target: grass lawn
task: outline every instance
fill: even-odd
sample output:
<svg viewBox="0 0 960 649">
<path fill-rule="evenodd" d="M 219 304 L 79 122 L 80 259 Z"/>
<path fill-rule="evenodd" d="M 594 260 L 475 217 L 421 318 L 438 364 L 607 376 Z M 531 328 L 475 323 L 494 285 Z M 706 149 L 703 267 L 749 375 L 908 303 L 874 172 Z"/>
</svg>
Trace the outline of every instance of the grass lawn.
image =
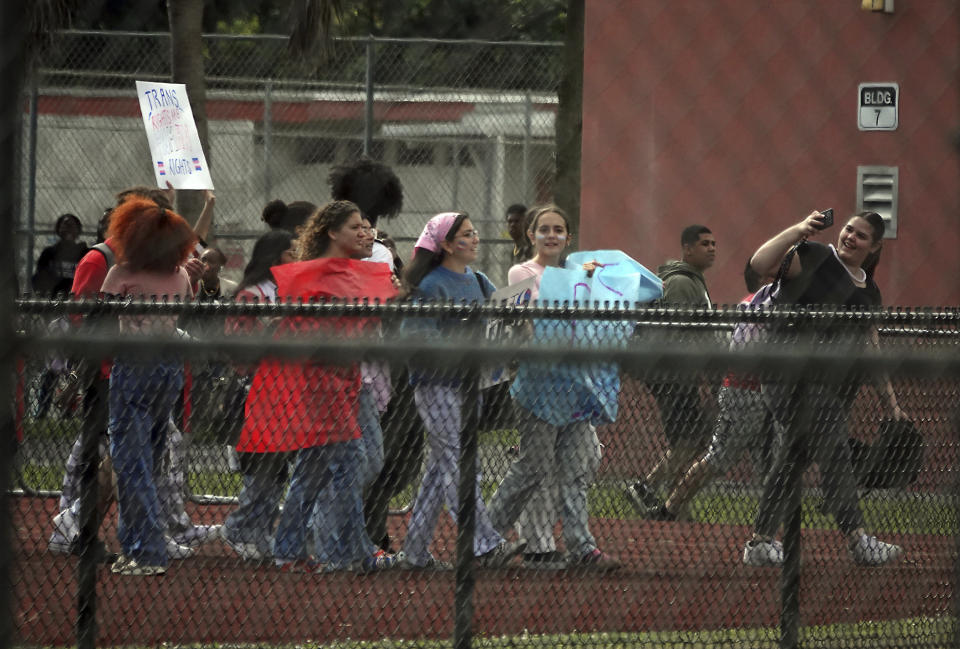
<svg viewBox="0 0 960 649">
<path fill-rule="evenodd" d="M 897 492 L 895 499 L 878 490 L 860 499 L 868 527 L 874 532 L 952 535 L 960 534 L 960 518 L 955 506 L 947 499 L 931 494 Z M 709 487 L 695 497 L 688 508 L 692 520 L 709 524 L 752 525 L 757 508 L 756 491 Z M 591 488 L 589 498 L 590 516 L 605 518 L 635 518 L 634 511 L 619 486 L 611 483 L 598 483 Z M 243 480 L 239 474 L 225 471 L 200 471 L 189 473 L 188 482 L 191 493 L 221 496 L 237 496 Z M 79 433 L 80 419 L 50 419 L 25 421 L 25 432 L 34 441 L 74 440 Z M 25 462 L 18 467 L 22 484 L 33 490 L 60 490 L 64 467 Z M 803 500 L 803 526 L 810 528 L 835 528 L 833 520 L 819 510 L 820 498 L 809 493 Z M 515 429 L 481 433 L 480 444 L 505 449 L 519 442 L 519 434 Z M 414 491 L 411 487 L 392 501 L 392 507 L 397 510 L 411 503 Z M 483 486 L 483 495 L 488 501 L 496 489 L 496 483 L 486 482 Z M 198 430 L 191 434 L 195 443 L 204 437 L 204 431 Z"/>
<path fill-rule="evenodd" d="M 949 500 L 930 495 L 919 495 L 909 500 L 884 498 L 881 492 L 860 499 L 868 528 L 877 533 L 898 533 L 944 535 L 957 535 L 960 531 L 960 519 L 956 508 Z M 757 508 L 757 497 L 753 494 L 707 488 L 692 501 L 689 509 L 692 520 L 709 524 L 752 525 Z M 590 489 L 589 498 L 590 516 L 602 518 L 636 518 L 633 509 L 618 486 L 596 485 Z M 188 483 L 192 493 L 236 497 L 242 485 L 240 473 L 210 471 L 189 473 Z M 61 488 L 64 471 L 62 467 L 24 463 L 20 468 L 23 483 L 31 489 L 56 491 Z M 803 525 L 808 528 L 836 528 L 833 520 L 819 510 L 820 498 L 809 494 L 803 500 Z M 412 501 L 414 487 L 410 487 L 391 502 L 392 509 L 400 509 Z M 496 488 L 496 483 L 485 483 L 482 488 L 485 499 L 489 500 Z"/>
<path fill-rule="evenodd" d="M 481 649 L 637 649 L 777 649 L 779 629 L 773 628 L 747 628 L 741 629 L 702 631 L 668 631 L 637 633 L 595 633 L 552 635 L 528 635 L 494 637 L 474 636 L 471 646 Z M 800 628 L 800 642 L 803 647 L 822 649 L 844 649 L 852 647 L 863 649 L 889 649 L 893 647 L 923 647 L 936 648 L 953 646 L 956 622 L 950 617 L 937 618 L 913 618 L 880 622 L 867 621 L 851 624 L 804 627 Z M 445 649 L 450 648 L 450 640 L 406 640 L 347 641 L 311 646 L 341 649 Z M 225 643 L 174 645 L 180 649 L 250 649 L 267 645 Z M 299 649 L 300 645 L 271 645 L 267 649 Z"/>
</svg>

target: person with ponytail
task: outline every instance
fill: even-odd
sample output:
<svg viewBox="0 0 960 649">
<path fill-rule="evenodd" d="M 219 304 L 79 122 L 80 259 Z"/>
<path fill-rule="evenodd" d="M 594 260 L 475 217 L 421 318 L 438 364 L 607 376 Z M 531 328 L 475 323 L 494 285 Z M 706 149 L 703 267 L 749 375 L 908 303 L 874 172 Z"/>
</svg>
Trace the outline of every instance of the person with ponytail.
<svg viewBox="0 0 960 649">
<path fill-rule="evenodd" d="M 263 208 L 261 218 L 272 230 L 283 230 L 295 235 L 304 224 L 317 210 L 317 205 L 307 201 L 295 201 L 288 204 L 279 199 L 273 199 Z"/>
<path fill-rule="evenodd" d="M 411 367 L 410 372 L 417 409 L 427 430 L 428 452 L 425 471 L 414 504 L 400 559 L 400 567 L 407 569 L 445 570 L 453 568 L 450 564 L 434 557 L 429 551 L 441 509 L 445 507 L 455 522 L 458 514 L 459 454 L 463 419 L 464 391 L 460 369 L 433 370 Z M 406 268 L 404 282 L 413 299 L 423 302 L 483 302 L 495 289 L 489 278 L 468 266 L 476 261 L 480 236 L 465 213 L 447 212 L 436 215 L 428 221 L 416 243 L 412 262 Z M 474 552 L 480 567 L 502 567 L 524 550 L 527 541 L 508 542 L 494 529 L 482 498 L 478 474 L 476 489 L 476 531 L 474 541 Z M 403 324 L 405 333 L 429 340 L 441 340 L 463 325 L 460 320 L 412 318 Z"/>
<path fill-rule="evenodd" d="M 223 541 L 244 560 L 261 561 L 271 554 L 273 533 L 289 475 L 289 453 L 238 453 L 238 461 L 243 477 L 243 486 L 238 499 L 238 506 L 226 517 L 221 534 Z M 253 302 L 271 305 L 277 301 L 277 284 L 271 268 L 296 261 L 293 235 L 285 229 L 276 229 L 264 234 L 257 239 L 234 297 L 237 302 Z M 231 431 L 241 429 L 244 421 L 244 404 L 255 367 L 240 366 L 236 368 L 241 380 L 234 384 L 229 407 L 226 412 L 224 426 Z M 245 335 L 262 334 L 268 325 L 263 320 L 251 315 L 227 318 L 225 334 L 230 335 Z"/>
<path fill-rule="evenodd" d="M 743 562 L 749 565 L 780 565 L 783 561 L 783 546 L 773 538 L 785 519 L 790 487 L 798 486 L 804 470 L 812 463 L 818 463 L 824 500 L 823 509 L 833 515 L 841 532 L 845 535 L 852 559 L 859 565 L 875 566 L 897 561 L 904 552 L 899 546 L 884 542 L 866 533 L 848 441 L 847 418 L 863 377 L 852 375 L 836 377 L 828 384 L 813 379 L 801 384 L 786 382 L 762 385 L 764 399 L 785 430 L 784 439 L 766 480 L 752 538 L 744 547 Z M 807 240 L 825 228 L 824 215 L 817 210 L 763 244 L 754 254 L 749 264 L 762 276 L 775 276 L 785 257 L 795 249 L 776 303 L 829 308 L 878 308 L 882 297 L 873 275 L 879 261 L 884 231 L 883 217 L 874 212 L 860 212 L 850 217 L 840 232 L 835 246 Z M 813 333 L 816 344 L 877 340 L 875 328 L 865 332 L 862 327 L 842 328 L 823 325 Z M 904 418 L 889 380 L 883 376 L 880 391 L 896 420 Z M 809 430 L 798 425 L 801 405 L 812 414 Z"/>
</svg>

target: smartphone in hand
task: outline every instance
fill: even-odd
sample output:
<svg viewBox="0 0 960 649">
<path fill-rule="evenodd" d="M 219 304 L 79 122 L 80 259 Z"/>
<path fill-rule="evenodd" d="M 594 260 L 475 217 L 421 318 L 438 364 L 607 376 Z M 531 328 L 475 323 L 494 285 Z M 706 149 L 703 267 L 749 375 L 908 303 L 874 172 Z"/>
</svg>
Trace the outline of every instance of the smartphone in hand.
<svg viewBox="0 0 960 649">
<path fill-rule="evenodd" d="M 834 213 L 833 208 L 826 208 L 828 209 L 819 210 L 822 216 L 822 225 L 815 226 L 819 231 L 832 226 L 834 222 Z"/>
</svg>

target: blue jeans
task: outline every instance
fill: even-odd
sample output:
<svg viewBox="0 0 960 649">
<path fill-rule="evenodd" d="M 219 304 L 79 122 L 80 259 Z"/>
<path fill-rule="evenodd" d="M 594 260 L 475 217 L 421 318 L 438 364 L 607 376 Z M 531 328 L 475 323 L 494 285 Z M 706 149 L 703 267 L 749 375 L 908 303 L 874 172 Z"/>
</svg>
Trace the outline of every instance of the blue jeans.
<svg viewBox="0 0 960 649">
<path fill-rule="evenodd" d="M 351 492 L 359 488 L 361 500 L 365 490 L 379 475 L 383 468 L 384 460 L 383 436 L 375 400 L 367 387 L 359 391 L 357 421 L 363 437 L 355 441 L 358 445 L 356 480 L 349 488 Z M 343 498 L 344 492 L 335 488 L 331 482 L 319 494 L 311 523 L 315 546 L 314 552 L 318 560 L 325 563 L 335 561 L 328 557 L 340 555 L 353 557 L 357 559 L 371 556 L 377 549 L 370 539 L 368 533 L 358 538 L 360 545 L 351 551 L 325 550 L 320 538 L 331 533 L 327 515 L 337 507 L 336 500 Z M 360 517 L 366 527 L 365 518 L 361 510 Z"/>
<path fill-rule="evenodd" d="M 359 439 L 303 449 L 297 453 L 289 488 L 274 540 L 274 556 L 281 560 L 309 559 L 308 541 L 311 529 L 316 533 L 316 560 L 334 567 L 346 567 L 372 553 L 373 545 L 365 531 L 358 469 L 362 452 Z"/>
<path fill-rule="evenodd" d="M 168 562 L 165 539 L 165 528 L 155 480 L 166 440 L 168 421 L 183 385 L 183 367 L 181 363 L 133 362 L 117 359 L 111 371 L 109 400 L 110 410 L 109 435 L 118 494 L 118 537 L 125 555 L 144 565 L 166 566 Z"/>
<path fill-rule="evenodd" d="M 382 470 L 384 465 L 384 454 L 383 435 L 377 407 L 369 388 L 364 386 L 359 392 L 357 422 L 361 430 L 362 436 L 361 441 L 363 453 L 359 472 L 361 487 L 365 489 L 375 480 Z"/>
<path fill-rule="evenodd" d="M 263 454 L 249 454 L 244 458 L 246 466 L 243 473 L 243 487 L 238 498 L 239 502 L 238 507 L 229 514 L 224 523 L 223 530 L 226 539 L 236 543 L 253 543 L 262 554 L 270 554 L 272 546 L 274 527 L 277 521 L 280 503 L 283 499 L 289 473 L 288 467 L 289 453 L 265 453 Z"/>
</svg>

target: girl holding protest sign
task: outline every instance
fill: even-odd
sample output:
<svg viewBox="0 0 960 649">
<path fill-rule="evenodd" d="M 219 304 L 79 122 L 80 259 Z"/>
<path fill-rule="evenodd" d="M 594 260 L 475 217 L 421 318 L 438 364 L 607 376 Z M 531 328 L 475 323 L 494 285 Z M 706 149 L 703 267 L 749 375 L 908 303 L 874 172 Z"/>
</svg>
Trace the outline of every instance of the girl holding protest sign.
<svg viewBox="0 0 960 649">
<path fill-rule="evenodd" d="M 445 505 L 455 522 L 458 514 L 459 455 L 463 402 L 462 380 L 458 370 L 430 370 L 411 367 L 411 382 L 415 387 L 415 403 L 428 433 L 428 454 L 425 472 L 414 505 L 400 560 L 401 567 L 409 569 L 451 569 L 451 565 L 434 558 L 429 550 L 441 508 Z M 476 261 L 479 244 L 479 235 L 466 214 L 449 212 L 439 214 L 430 219 L 416 243 L 414 256 L 405 273 L 405 283 L 415 299 L 421 301 L 481 302 L 496 289 L 484 274 L 472 270 L 468 265 Z M 523 551 L 526 541 L 509 543 L 492 527 L 481 494 L 478 474 L 476 489 L 476 529 L 474 551 L 480 567 L 502 567 Z M 403 324 L 405 332 L 433 340 L 441 340 L 463 325 L 460 320 L 412 318 Z"/>
<path fill-rule="evenodd" d="M 577 415 L 558 421 L 548 422 L 531 412 L 525 397 L 513 394 L 518 407 L 521 433 L 520 452 L 491 501 L 490 514 L 494 525 L 502 534 L 515 525 L 531 542 L 531 552 L 525 555 L 524 566 L 536 569 L 561 569 L 569 565 L 604 570 L 616 569 L 620 562 L 599 549 L 589 530 L 586 493 L 599 467 L 601 449 L 595 428 L 589 417 Z M 533 245 L 535 256 L 529 261 L 512 267 L 507 277 L 511 285 L 533 276 L 537 285 L 530 295 L 535 301 L 539 296 L 540 280 L 548 267 L 560 267 L 562 255 L 570 244 L 570 226 L 565 213 L 553 204 L 536 209 L 527 233 Z M 556 552 L 553 530 L 557 517 L 558 500 L 562 505 L 563 535 L 569 556 L 566 560 Z M 596 264 L 583 264 L 584 271 L 593 272 Z M 527 520 L 517 523 L 521 517 Z"/>
</svg>

